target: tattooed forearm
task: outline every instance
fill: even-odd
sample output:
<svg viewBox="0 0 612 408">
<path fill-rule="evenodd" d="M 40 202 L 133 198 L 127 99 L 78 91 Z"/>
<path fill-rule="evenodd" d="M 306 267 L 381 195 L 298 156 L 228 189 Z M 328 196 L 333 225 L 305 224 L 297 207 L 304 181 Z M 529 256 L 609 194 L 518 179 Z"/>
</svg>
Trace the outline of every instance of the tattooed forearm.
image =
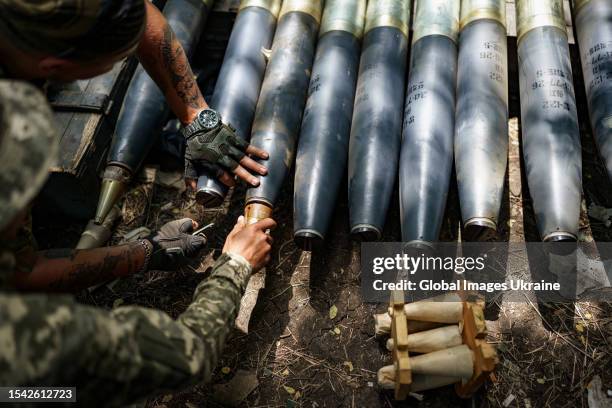
<svg viewBox="0 0 612 408">
<path fill-rule="evenodd" d="M 119 246 L 78 251 L 70 250 L 56 250 L 41 252 L 31 272 L 18 276 L 16 284 L 20 288 L 26 290 L 49 290 L 67 292 L 73 292 L 112 280 L 118 277 L 130 275 L 142 269 L 145 259 L 144 248 L 139 242 Z"/>
<path fill-rule="evenodd" d="M 160 48 L 161 58 L 167 71 L 170 76 L 172 84 L 178 95 L 183 102 L 194 109 L 200 107 L 203 102 L 203 98 L 195 80 L 195 78 L 183 48 L 176 38 L 170 26 L 165 24 L 163 38 Z"/>
<path fill-rule="evenodd" d="M 143 66 L 163 92 L 170 107 L 179 120 L 184 124 L 192 122 L 199 112 L 208 106 L 198 87 L 186 54 L 163 14 L 149 2 L 147 2 L 147 24 L 146 29 L 137 51 L 138 58 Z"/>
</svg>

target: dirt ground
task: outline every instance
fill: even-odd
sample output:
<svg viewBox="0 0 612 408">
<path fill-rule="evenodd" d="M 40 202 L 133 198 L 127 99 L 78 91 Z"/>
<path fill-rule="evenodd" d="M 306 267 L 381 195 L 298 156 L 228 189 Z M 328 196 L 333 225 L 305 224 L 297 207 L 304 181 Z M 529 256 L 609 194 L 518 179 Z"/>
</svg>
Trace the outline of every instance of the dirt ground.
<svg viewBox="0 0 612 408">
<path fill-rule="evenodd" d="M 602 379 L 604 392 L 612 388 L 612 305 L 599 303 L 543 304 L 534 299 L 515 304 L 502 301 L 487 306 L 488 340 L 497 345 L 500 361 L 494 381 L 488 383 L 470 400 L 460 400 L 450 386 L 416 395 L 403 402 L 394 402 L 392 393 L 379 390 L 376 384 L 376 370 L 392 361 L 384 346 L 384 340 L 375 336 L 372 314 L 385 310 L 386 305 L 362 304 L 359 267 L 360 245 L 349 240 L 346 180 L 342 185 L 325 247 L 311 253 L 302 251 L 293 244 L 292 206 L 293 184 L 287 181 L 274 215 L 280 227 L 274 233 L 273 260 L 267 268 L 266 283 L 253 314 L 248 335 L 235 330 L 218 365 L 212 384 L 197 386 L 179 393 L 162 395 L 147 402 L 148 407 L 219 407 L 251 390 L 245 398 L 233 405 L 245 407 L 524 407 L 588 407 L 588 386 L 596 375 Z M 175 188 L 156 185 L 150 195 L 150 186 L 139 182 L 124 201 L 122 220 L 113 239 L 117 243 L 124 233 L 144 224 L 153 231 L 165 222 L 183 216 L 190 216 L 202 223 L 216 222 L 209 236 L 209 247 L 194 266 L 172 273 L 152 271 L 79 296 L 82 302 L 108 308 L 131 304 L 159 308 L 176 317 L 186 308 L 196 287 L 220 252 L 224 239 L 243 209 L 244 189 L 234 190 L 221 209 L 202 209 L 190 195 Z M 525 176 L 521 171 L 521 161 L 518 98 L 515 90 L 511 95 L 511 149 L 500 227 L 499 241 L 539 241 Z M 582 130 L 584 191 L 585 200 L 581 222 L 581 240 L 612 241 L 612 229 L 586 215 L 586 208 L 592 203 L 612 208 L 612 187 L 598 158 L 588 125 L 586 104 L 581 102 L 579 108 Z M 48 246 L 73 246 L 82 225 L 39 227 L 36 236 L 44 236 Z M 441 241 L 457 241 L 461 233 L 458 197 L 454 181 L 449 195 L 445 221 Z M 399 208 L 396 191 L 384 233 L 384 241 L 400 241 Z M 576 83 L 577 99 L 584 102 L 583 84 Z M 511 73 L 510 83 L 518 84 L 517 72 Z"/>
<path fill-rule="evenodd" d="M 292 241 L 292 183 L 287 182 L 275 214 L 279 227 L 273 234 L 275 240 L 273 260 L 267 268 L 266 286 L 253 313 L 248 336 L 235 330 L 218 365 L 213 384 L 194 387 L 177 394 L 162 395 L 148 402 L 149 407 L 218 407 L 252 389 L 246 398 L 233 404 L 245 407 L 445 407 L 452 406 L 475 407 L 498 406 L 521 407 L 587 407 L 587 386 L 596 374 L 602 379 L 604 390 L 612 388 L 612 308 L 610 304 L 541 304 L 535 299 L 522 303 L 499 303 L 489 305 L 486 311 L 490 333 L 488 340 L 497 345 L 500 363 L 494 379 L 470 400 L 459 400 L 452 387 L 426 392 L 400 403 L 393 401 L 392 393 L 379 390 L 376 384 L 376 370 L 392 361 L 384 346 L 384 340 L 375 337 L 372 315 L 385 309 L 386 305 L 362 304 L 359 264 L 360 246 L 348 237 L 348 206 L 344 193 L 340 195 L 326 246 L 311 253 L 299 250 Z M 243 209 L 244 188 L 237 188 L 220 209 L 203 209 L 186 193 L 171 187 L 155 185 L 151 196 L 149 184 L 138 184 L 123 203 L 123 219 L 115 234 L 115 243 L 126 232 L 144 224 L 153 230 L 169 220 L 188 215 L 202 223 L 215 222 L 209 245 L 200 263 L 175 273 L 151 272 L 124 280 L 80 297 L 83 302 L 109 308 L 124 304 L 135 304 L 162 309 L 173 316 L 180 314 L 189 303 L 194 289 L 220 251 L 224 238 Z M 500 240 L 537 241 L 538 237 L 526 183 L 520 169 L 520 151 L 518 121 L 510 120 L 511 137 L 510 161 Z M 611 189 L 594 151 L 594 145 L 584 136 L 586 201 L 612 207 Z M 455 188 L 450 190 L 442 241 L 456 241 L 460 233 L 458 196 Z M 601 223 L 589 220 L 585 213 L 582 218 L 583 240 L 595 236 L 607 242 L 612 232 Z M 394 241 L 400 240 L 398 198 L 394 197 L 383 240 Z M 167 186 L 169 178 L 180 179 L 180 174 L 157 174 Z M 330 309 L 335 306 L 337 312 L 333 318 Z"/>
</svg>

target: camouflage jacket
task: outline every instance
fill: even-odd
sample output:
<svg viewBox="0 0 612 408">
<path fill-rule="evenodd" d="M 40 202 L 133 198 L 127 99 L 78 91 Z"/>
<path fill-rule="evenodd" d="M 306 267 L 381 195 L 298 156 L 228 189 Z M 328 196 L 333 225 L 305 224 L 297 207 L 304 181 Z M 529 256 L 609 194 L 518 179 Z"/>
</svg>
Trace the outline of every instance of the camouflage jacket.
<svg viewBox="0 0 612 408">
<path fill-rule="evenodd" d="M 210 379 L 238 311 L 240 301 L 251 272 L 250 264 L 240 256 L 224 254 L 216 262 L 210 277 L 201 282 L 195 291 L 193 302 L 175 321 L 164 312 L 142 307 L 120 307 L 110 311 L 79 304 L 70 296 L 34 294 L 24 295 L 0 290 L 0 386 L 76 386 L 76 397 L 80 406 L 119 406 L 143 399 L 154 393 L 180 389 Z M 16 262 L 13 252 L 0 248 L 0 277 L 9 275 Z"/>
</svg>

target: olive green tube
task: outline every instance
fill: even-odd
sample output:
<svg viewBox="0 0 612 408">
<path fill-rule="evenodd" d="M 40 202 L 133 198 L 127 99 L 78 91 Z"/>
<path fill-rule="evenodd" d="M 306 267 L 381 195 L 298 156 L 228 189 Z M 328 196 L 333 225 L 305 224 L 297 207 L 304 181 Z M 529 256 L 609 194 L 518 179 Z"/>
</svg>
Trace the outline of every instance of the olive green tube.
<svg viewBox="0 0 612 408">
<path fill-rule="evenodd" d="M 310 85 L 309 94 L 304 114 L 297 153 L 294 189 L 294 242 L 303 249 L 309 249 L 324 239 L 333 211 L 343 175 L 346 169 L 350 131 L 360 53 L 360 46 L 367 0 L 327 0 L 325 5 Z"/>
<path fill-rule="evenodd" d="M 576 241 L 581 199 L 581 146 L 570 56 L 564 17 L 562 0 L 519 0 L 517 4 L 518 38 L 518 59 L 519 63 L 522 137 L 524 158 L 528 183 L 539 231 L 544 242 Z"/>
<path fill-rule="evenodd" d="M 116 127 L 108 156 L 108 163 L 104 175 L 97 209 L 94 221 L 100 225 L 125 191 L 133 175 L 138 169 L 153 145 L 155 133 L 159 132 L 168 116 L 169 108 L 162 92 L 140 64 L 129 85 Z M 164 8 L 163 13 L 187 55 L 191 56 L 197 45 L 214 0 L 168 0 Z"/>
<path fill-rule="evenodd" d="M 581 56 L 582 65 L 592 127 L 599 152 L 607 169 L 608 175 L 612 182 L 612 2 L 608 0 L 576 0 L 574 9 L 575 15 L 575 24 Z"/>
<path fill-rule="evenodd" d="M 455 160 L 462 218 L 467 240 L 487 239 L 495 235 L 501 206 L 508 152 L 508 78 L 506 16 L 506 0 L 463 0 L 461 14 L 457 82 L 457 104 L 455 130 Z"/>
<path fill-rule="evenodd" d="M 457 56 L 457 40 L 460 6 L 460 0 L 429 0 L 417 2 L 409 78 L 406 97 L 402 146 L 401 150 L 399 179 L 400 185 L 400 213 L 403 241 L 418 246 L 430 246 L 432 242 L 437 241 L 442 222 L 451 175 L 453 159 L 453 140 L 455 128 L 455 111 Z"/>
<path fill-rule="evenodd" d="M 270 158 L 262 163 L 268 167 L 268 174 L 260 179 L 260 185 L 256 188 L 248 188 L 246 198 L 247 205 L 258 203 L 274 209 L 280 190 L 294 160 L 295 149 L 307 96 L 322 8 L 320 0 L 285 0 L 281 10 L 269 60 L 257 106 L 251 134 L 251 144 L 268 152 Z"/>
<path fill-rule="evenodd" d="M 214 92 L 209 105 L 218 112 L 225 123 L 230 123 L 236 130 L 236 135 L 246 140 L 250 138 L 251 127 L 266 67 L 266 60 L 263 50 L 270 49 L 276 26 L 281 0 L 243 0 L 231 34 Z M 213 207 L 221 204 L 227 192 L 227 187 L 214 178 L 203 174 L 198 181 L 196 199 L 199 203 L 208 207 Z"/>
</svg>

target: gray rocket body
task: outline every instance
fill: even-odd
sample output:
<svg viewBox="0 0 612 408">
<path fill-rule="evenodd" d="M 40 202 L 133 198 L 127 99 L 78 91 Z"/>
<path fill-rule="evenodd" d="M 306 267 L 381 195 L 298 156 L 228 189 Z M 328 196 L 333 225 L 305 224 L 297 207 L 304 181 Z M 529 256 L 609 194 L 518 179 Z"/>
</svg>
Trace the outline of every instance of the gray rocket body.
<svg viewBox="0 0 612 408">
<path fill-rule="evenodd" d="M 576 13 L 575 22 L 581 56 L 582 65 L 592 127 L 599 152 L 607 169 L 608 175 L 612 181 L 612 2 L 605 0 L 591 0 L 583 5 Z"/>
<path fill-rule="evenodd" d="M 557 27 L 544 26 L 532 29 L 521 38 L 518 45 L 519 72 L 520 76 L 522 143 L 528 183 L 540 234 L 544 241 L 575 241 L 578 231 L 581 197 L 581 146 L 568 43 L 565 33 Z"/>
<path fill-rule="evenodd" d="M 304 114 L 299 143 L 297 151 L 294 198 L 294 235 L 296 243 L 303 247 L 310 247 L 311 241 L 323 240 L 330 221 L 347 161 L 349 140 L 359 62 L 360 40 L 353 34 L 346 31 L 335 30 L 325 33 L 319 40 L 310 84 L 309 95 Z"/>
<path fill-rule="evenodd" d="M 138 169 L 154 143 L 156 132 L 160 132 L 163 125 L 168 116 L 169 109 L 162 92 L 140 64 L 130 83 L 117 123 L 108 158 L 108 164 L 115 165 L 128 169 L 132 173 Z M 194 0 L 169 0 L 163 9 L 163 13 L 185 51 L 188 57 L 192 54 L 200 38 L 209 10 L 205 2 Z"/>
<path fill-rule="evenodd" d="M 273 43 L 271 56 L 266 71 L 254 119 L 251 137 L 251 144 L 268 151 L 270 159 L 262 163 L 268 167 L 268 174 L 260 179 L 260 187 L 247 189 L 246 204 L 259 202 L 273 208 L 294 159 L 295 149 L 307 95 L 319 24 L 312 15 L 298 11 L 292 11 L 280 17 Z"/>
<path fill-rule="evenodd" d="M 399 178 L 400 182 L 400 202 L 402 237 L 404 242 L 420 242 L 429 243 L 437 241 L 443 218 L 453 161 L 453 140 L 455 120 L 455 110 L 457 59 L 457 48 L 455 42 L 445 35 L 428 35 L 419 39 L 413 44 L 410 67 L 410 76 L 407 88 Z"/>
<path fill-rule="evenodd" d="M 457 79 L 457 103 L 455 133 L 455 163 L 459 192 L 462 220 L 468 236 L 477 237 L 487 235 L 487 230 L 496 231 L 503 192 L 508 152 L 508 89 L 507 46 L 506 29 L 500 22 L 490 19 L 480 19 L 472 22 L 463 28 L 460 34 Z"/>
<path fill-rule="evenodd" d="M 353 116 L 349 147 L 348 184 L 351 232 L 353 236 L 366 241 L 380 239 L 396 179 L 401 138 L 402 117 L 408 44 L 406 36 L 396 27 L 381 26 L 372 29 L 366 33 L 363 42 Z"/>
<path fill-rule="evenodd" d="M 266 60 L 262 49 L 270 49 L 276 26 L 276 16 L 266 9 L 259 7 L 246 7 L 240 11 L 236 19 L 229 41 L 222 66 L 213 95 L 210 101 L 210 106 L 218 112 L 225 123 L 230 123 L 236 130 L 237 135 L 247 141 L 250 137 L 251 127 L 266 67 Z M 198 202 L 208 207 L 220 205 L 227 193 L 227 187 L 214 178 L 207 175 L 199 176 L 196 197 Z"/>
</svg>

